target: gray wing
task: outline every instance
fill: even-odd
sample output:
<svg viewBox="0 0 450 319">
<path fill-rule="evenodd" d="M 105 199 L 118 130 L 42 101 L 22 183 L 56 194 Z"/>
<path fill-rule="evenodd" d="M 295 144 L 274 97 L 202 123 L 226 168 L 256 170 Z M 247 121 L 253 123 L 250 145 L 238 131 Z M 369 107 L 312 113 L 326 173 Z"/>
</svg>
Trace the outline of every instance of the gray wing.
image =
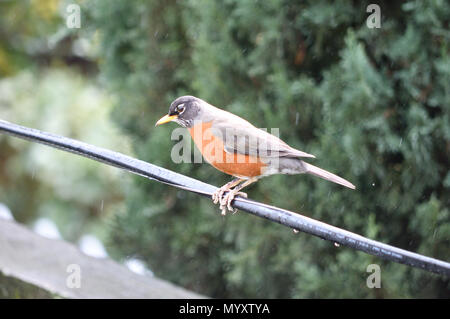
<svg viewBox="0 0 450 319">
<path fill-rule="evenodd" d="M 229 121 L 215 122 L 213 127 L 212 134 L 221 138 L 224 142 L 226 153 L 235 153 L 263 157 L 305 157 L 314 158 L 316 156 L 294 149 L 277 137 L 261 129 L 256 128 L 248 122 L 240 118 L 237 119 L 233 119 L 233 126 L 228 125 Z"/>
</svg>

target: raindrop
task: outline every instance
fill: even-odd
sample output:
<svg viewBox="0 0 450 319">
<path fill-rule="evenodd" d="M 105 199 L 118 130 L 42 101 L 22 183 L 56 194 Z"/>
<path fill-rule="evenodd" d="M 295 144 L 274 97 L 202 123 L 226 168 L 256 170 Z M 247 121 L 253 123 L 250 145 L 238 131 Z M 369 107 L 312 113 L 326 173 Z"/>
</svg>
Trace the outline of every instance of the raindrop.
<svg viewBox="0 0 450 319">
<path fill-rule="evenodd" d="M 93 257 L 100 258 L 104 258 L 108 256 L 108 255 L 105 248 L 103 244 L 98 238 L 94 236 L 89 234 L 84 234 L 80 239 L 78 245 L 81 251 L 87 255 Z"/>
<path fill-rule="evenodd" d="M 400 147 L 402 144 L 403 138 L 401 138 L 399 144 Z"/>
<path fill-rule="evenodd" d="M 295 125 L 297 126 L 299 121 L 299 112 L 296 113 L 295 121 Z"/>
<path fill-rule="evenodd" d="M 52 239 L 60 239 L 62 238 L 57 226 L 51 219 L 45 218 L 40 218 L 34 223 L 33 228 L 34 232 L 44 237 Z"/>
<path fill-rule="evenodd" d="M 103 201 L 102 199 L 101 204 L 100 210 L 103 211 L 104 207 L 104 199 Z"/>
<path fill-rule="evenodd" d="M 125 264 L 129 270 L 133 271 L 135 273 L 142 275 L 152 276 L 154 275 L 152 271 L 146 267 L 145 263 L 141 260 L 136 258 L 131 258 L 127 260 L 126 259 Z"/>
<path fill-rule="evenodd" d="M 0 219 L 13 220 L 14 220 L 12 213 L 8 207 L 5 204 L 1 203 L 0 204 Z"/>
<path fill-rule="evenodd" d="M 375 186 L 375 183 L 372 183 L 372 186 Z"/>
</svg>

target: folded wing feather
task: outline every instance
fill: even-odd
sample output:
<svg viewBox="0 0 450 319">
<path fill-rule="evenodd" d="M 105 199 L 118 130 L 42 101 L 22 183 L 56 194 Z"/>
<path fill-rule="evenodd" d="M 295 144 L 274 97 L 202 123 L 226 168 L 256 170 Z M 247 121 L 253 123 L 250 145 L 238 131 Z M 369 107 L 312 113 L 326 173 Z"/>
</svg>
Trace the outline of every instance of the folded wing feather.
<svg viewBox="0 0 450 319">
<path fill-rule="evenodd" d="M 314 155 L 294 149 L 277 137 L 261 129 L 256 128 L 248 122 L 240 118 L 239 121 L 233 121 L 233 127 L 227 126 L 228 121 L 218 122 L 214 123 L 212 134 L 221 138 L 224 142 L 226 152 L 231 153 L 235 153 L 263 157 L 304 157 L 315 158 Z"/>
</svg>

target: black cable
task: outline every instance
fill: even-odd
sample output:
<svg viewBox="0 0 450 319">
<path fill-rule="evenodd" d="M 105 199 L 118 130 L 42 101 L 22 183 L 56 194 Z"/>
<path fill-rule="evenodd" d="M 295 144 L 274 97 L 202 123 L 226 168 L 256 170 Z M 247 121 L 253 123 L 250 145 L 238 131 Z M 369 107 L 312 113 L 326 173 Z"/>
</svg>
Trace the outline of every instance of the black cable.
<svg viewBox="0 0 450 319">
<path fill-rule="evenodd" d="M 450 277 L 450 263 L 439 260 L 381 243 L 293 212 L 240 197 L 237 197 L 233 202 L 233 206 L 238 209 L 306 233 L 314 235 L 323 239 L 359 250 L 392 261 L 423 269 Z M 99 161 L 166 184 L 205 196 L 211 197 L 212 193 L 216 191 L 217 187 L 140 160 L 109 150 L 98 147 L 72 139 L 26 127 L 0 120 L 0 132 L 47 145 Z"/>
</svg>

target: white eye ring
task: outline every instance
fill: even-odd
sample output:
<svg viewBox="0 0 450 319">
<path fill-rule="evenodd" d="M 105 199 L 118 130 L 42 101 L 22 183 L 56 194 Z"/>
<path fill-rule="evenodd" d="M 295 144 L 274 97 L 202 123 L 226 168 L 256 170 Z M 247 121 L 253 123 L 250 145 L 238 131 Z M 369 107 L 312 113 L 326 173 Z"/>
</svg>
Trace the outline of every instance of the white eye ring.
<svg viewBox="0 0 450 319">
<path fill-rule="evenodd" d="M 181 114 L 185 111 L 185 107 L 184 104 L 180 104 L 177 106 L 177 110 L 179 114 Z"/>
</svg>

